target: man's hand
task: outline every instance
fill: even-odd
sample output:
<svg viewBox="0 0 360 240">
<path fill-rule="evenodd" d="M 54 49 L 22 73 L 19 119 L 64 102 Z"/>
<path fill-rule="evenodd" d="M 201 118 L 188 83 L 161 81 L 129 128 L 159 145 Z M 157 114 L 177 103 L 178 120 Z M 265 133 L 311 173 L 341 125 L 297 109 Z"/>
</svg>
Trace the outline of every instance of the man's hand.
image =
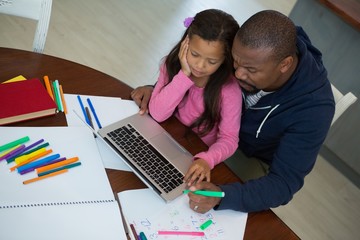
<svg viewBox="0 0 360 240">
<path fill-rule="evenodd" d="M 188 192 L 189 200 L 189 204 L 190 208 L 199 213 L 205 213 L 212 209 L 221 202 L 221 198 L 215 197 L 208 197 L 200 195 L 195 194 L 190 192 L 189 194 Z M 190 187 L 189 190 L 193 191 L 200 190 L 218 191 L 222 191 L 221 188 L 212 183 L 208 182 L 200 182 Z"/>
<path fill-rule="evenodd" d="M 139 107 L 140 109 L 139 113 L 142 115 L 148 110 L 148 105 L 153 89 L 153 87 L 151 86 L 143 86 L 137 88 L 131 92 L 131 97 Z"/>
</svg>

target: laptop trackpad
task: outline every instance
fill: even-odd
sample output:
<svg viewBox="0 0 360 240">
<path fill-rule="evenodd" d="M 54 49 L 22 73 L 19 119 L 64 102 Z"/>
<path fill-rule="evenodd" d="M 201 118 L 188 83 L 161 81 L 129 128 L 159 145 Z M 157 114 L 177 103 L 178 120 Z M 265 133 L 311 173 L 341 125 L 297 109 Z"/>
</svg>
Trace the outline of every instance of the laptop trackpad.
<svg viewBox="0 0 360 240">
<path fill-rule="evenodd" d="M 150 139 L 152 140 L 150 141 L 157 150 L 168 159 L 174 159 L 180 155 L 181 155 L 183 151 L 181 147 L 170 137 L 165 133 L 162 133 Z M 161 151 L 159 151 L 159 147 L 157 146 L 161 146 Z"/>
</svg>

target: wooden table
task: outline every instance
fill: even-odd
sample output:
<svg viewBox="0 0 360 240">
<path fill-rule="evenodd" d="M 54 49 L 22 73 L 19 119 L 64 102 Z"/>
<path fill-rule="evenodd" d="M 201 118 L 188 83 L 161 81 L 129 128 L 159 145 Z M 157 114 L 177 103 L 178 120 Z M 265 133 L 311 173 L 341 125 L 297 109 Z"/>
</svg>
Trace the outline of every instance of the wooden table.
<svg viewBox="0 0 360 240">
<path fill-rule="evenodd" d="M 120 97 L 124 99 L 130 99 L 131 87 L 112 77 L 103 73 L 85 66 L 66 60 L 46 55 L 14 49 L 0 48 L 0 83 L 21 74 L 27 78 L 32 78 L 36 77 L 41 79 L 47 74 L 51 80 L 58 79 L 61 83 L 65 93 L 90 95 Z M 244 239 L 270 239 L 283 240 L 300 239 L 294 232 L 270 210 L 249 214 Z M 181 144 L 189 151 L 194 154 L 202 150 L 206 149 L 206 145 L 193 133 L 185 135 L 187 128 L 174 118 L 171 118 L 161 125 Z M 131 172 L 107 169 L 106 171 L 114 193 L 125 190 L 143 188 L 147 187 Z M 8 125 L 11 126 L 66 126 L 67 124 L 65 116 L 62 112 L 54 116 Z M 212 172 L 212 178 L 213 182 L 219 184 L 235 182 L 241 180 L 223 163 L 216 166 Z"/>
</svg>

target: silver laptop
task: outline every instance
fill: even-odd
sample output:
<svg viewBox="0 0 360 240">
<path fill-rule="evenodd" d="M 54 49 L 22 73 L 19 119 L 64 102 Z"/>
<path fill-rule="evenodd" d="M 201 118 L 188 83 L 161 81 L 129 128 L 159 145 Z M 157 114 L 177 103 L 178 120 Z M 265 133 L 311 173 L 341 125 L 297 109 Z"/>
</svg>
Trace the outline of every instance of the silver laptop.
<svg viewBox="0 0 360 240">
<path fill-rule="evenodd" d="M 110 147 L 124 159 L 127 164 L 144 183 L 151 188 L 167 202 L 172 200 L 181 195 L 185 187 L 183 180 L 184 176 L 192 162 L 192 155 L 178 143 L 154 120 L 147 114 L 142 115 L 136 114 L 116 122 L 100 129 L 97 133 Z"/>
</svg>

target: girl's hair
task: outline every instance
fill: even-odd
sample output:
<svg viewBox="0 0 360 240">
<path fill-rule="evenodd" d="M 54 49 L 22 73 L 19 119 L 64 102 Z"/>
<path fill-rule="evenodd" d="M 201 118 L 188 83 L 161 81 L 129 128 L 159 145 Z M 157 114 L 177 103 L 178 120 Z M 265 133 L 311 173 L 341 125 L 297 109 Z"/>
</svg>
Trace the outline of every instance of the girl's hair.
<svg viewBox="0 0 360 240">
<path fill-rule="evenodd" d="M 204 89 L 204 112 L 199 118 L 192 123 L 191 128 L 197 127 L 199 131 L 200 136 L 208 133 L 220 119 L 220 97 L 222 86 L 224 86 L 230 79 L 231 74 L 233 74 L 233 60 L 231 50 L 233 41 L 239 26 L 235 19 L 230 15 L 220 10 L 214 9 L 208 9 L 196 14 L 192 22 L 183 35 L 181 39 L 171 51 L 166 58 L 165 63 L 169 79 L 168 82 L 171 82 L 174 76 L 180 71 L 181 67 L 180 61 L 178 55 L 180 49 L 181 43 L 188 35 L 191 40 L 193 35 L 197 35 L 207 41 L 219 41 L 223 43 L 224 49 L 224 61 L 214 74 L 211 75 Z"/>
</svg>

